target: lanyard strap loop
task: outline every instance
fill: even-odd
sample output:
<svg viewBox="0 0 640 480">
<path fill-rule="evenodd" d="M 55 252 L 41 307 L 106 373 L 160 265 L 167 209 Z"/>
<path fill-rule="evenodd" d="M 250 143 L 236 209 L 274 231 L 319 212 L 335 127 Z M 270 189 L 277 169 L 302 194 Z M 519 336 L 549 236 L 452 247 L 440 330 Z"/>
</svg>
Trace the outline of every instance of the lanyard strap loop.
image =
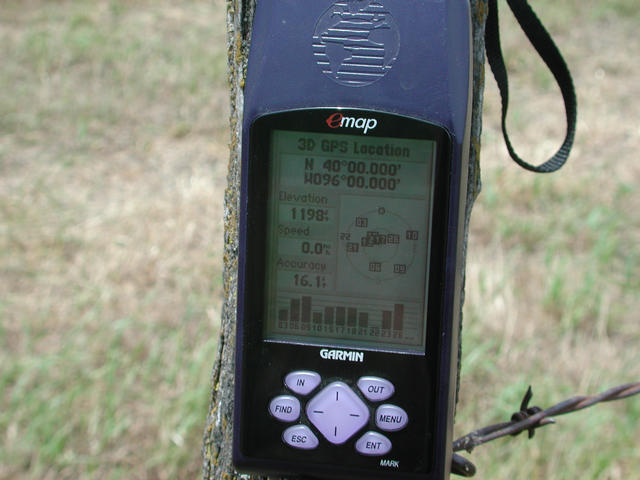
<svg viewBox="0 0 640 480">
<path fill-rule="evenodd" d="M 489 0 L 489 10 L 485 30 L 485 47 L 488 61 L 497 83 L 500 92 L 502 103 L 502 129 L 508 151 L 511 157 L 517 164 L 526 169 L 538 173 L 547 173 L 556 171 L 564 165 L 572 148 L 576 129 L 577 103 L 574 86 L 570 72 L 560 52 L 545 28 L 526 0 L 506 0 L 522 29 L 555 78 L 563 97 L 566 115 L 567 129 L 564 141 L 559 150 L 547 161 L 539 165 L 533 165 L 521 159 L 515 151 L 508 136 L 506 121 L 509 99 L 508 75 L 504 61 L 500 43 L 498 9 L 497 0 Z"/>
</svg>

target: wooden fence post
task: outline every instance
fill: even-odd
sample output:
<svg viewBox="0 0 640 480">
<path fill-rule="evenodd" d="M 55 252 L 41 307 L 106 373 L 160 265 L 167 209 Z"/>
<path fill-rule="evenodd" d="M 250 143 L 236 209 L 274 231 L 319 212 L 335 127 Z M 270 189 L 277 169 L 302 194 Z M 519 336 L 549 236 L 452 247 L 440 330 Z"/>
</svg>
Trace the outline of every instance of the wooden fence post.
<svg viewBox="0 0 640 480">
<path fill-rule="evenodd" d="M 210 402 L 202 446 L 203 462 L 202 476 L 204 480 L 229 480 L 239 478 L 231 463 L 234 369 L 235 324 L 237 289 L 238 229 L 241 136 L 244 77 L 249 48 L 251 28 L 256 0 L 227 0 L 227 14 L 229 81 L 231 103 L 230 126 L 231 131 L 230 150 L 224 213 L 224 268 L 223 272 L 224 296 L 217 358 L 213 366 Z M 484 80 L 484 28 L 487 12 L 487 0 L 471 0 L 473 28 L 473 97 L 467 209 L 465 213 L 465 236 L 462 262 L 465 262 L 469 219 L 473 203 L 480 190 L 480 172 L 479 163 L 482 103 Z M 460 310 L 464 299 L 464 291 L 461 299 Z"/>
</svg>

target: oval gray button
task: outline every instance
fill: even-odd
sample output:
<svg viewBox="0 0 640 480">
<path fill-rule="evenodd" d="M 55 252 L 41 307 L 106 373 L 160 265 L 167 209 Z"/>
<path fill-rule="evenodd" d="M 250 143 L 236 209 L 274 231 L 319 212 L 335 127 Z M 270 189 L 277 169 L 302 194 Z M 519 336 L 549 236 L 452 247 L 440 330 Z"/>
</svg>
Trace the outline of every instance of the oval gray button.
<svg viewBox="0 0 640 480">
<path fill-rule="evenodd" d="M 375 417 L 376 425 L 382 430 L 391 432 L 403 429 L 408 424 L 408 415 L 403 409 L 397 406 L 389 404 L 383 404 L 376 411 Z"/>
<path fill-rule="evenodd" d="M 370 456 L 379 456 L 384 455 L 391 450 L 392 444 L 388 438 L 378 432 L 369 431 L 362 436 L 356 443 L 355 448 L 360 454 Z"/>
<path fill-rule="evenodd" d="M 269 405 L 269 413 L 277 419 L 284 422 L 291 422 L 295 421 L 299 418 L 301 406 L 298 399 L 289 395 L 282 395 L 272 399 Z"/>
<path fill-rule="evenodd" d="M 395 390 L 393 384 L 387 380 L 382 378 L 371 376 L 360 377 L 357 383 L 358 388 L 367 399 L 374 402 L 386 400 L 392 396 Z"/>
<path fill-rule="evenodd" d="M 307 395 L 317 387 L 321 381 L 321 377 L 317 372 L 302 370 L 300 371 L 295 371 L 288 374 L 285 378 L 285 385 L 294 392 L 301 395 Z"/>
<path fill-rule="evenodd" d="M 318 446 L 319 442 L 317 438 L 311 430 L 310 428 L 304 425 L 297 425 L 287 428 L 283 433 L 282 438 L 285 443 L 292 447 L 305 450 L 309 450 L 314 449 Z"/>
</svg>

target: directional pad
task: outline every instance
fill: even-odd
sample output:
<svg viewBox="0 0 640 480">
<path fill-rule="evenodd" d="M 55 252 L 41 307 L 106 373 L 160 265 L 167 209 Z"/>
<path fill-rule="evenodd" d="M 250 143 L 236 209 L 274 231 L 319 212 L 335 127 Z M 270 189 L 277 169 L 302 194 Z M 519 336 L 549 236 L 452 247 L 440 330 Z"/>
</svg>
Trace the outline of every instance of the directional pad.
<svg viewBox="0 0 640 480">
<path fill-rule="evenodd" d="M 306 412 L 309 419 L 328 441 L 334 444 L 341 444 L 345 442 L 367 424 L 369 419 L 369 410 L 365 404 L 345 383 L 337 381 L 330 384 L 313 397 L 307 405 Z"/>
</svg>

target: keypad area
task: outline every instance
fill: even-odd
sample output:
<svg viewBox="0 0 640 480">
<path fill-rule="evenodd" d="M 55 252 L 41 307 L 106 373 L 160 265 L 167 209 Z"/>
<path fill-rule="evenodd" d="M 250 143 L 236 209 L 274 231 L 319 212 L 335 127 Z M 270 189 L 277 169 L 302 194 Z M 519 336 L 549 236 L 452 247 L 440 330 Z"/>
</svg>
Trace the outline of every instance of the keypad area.
<svg viewBox="0 0 640 480">
<path fill-rule="evenodd" d="M 312 450 L 318 448 L 323 440 L 335 445 L 342 445 L 352 438 L 356 437 L 355 450 L 360 454 L 366 456 L 381 456 L 391 452 L 393 433 L 404 429 L 409 423 L 408 413 L 399 406 L 392 403 L 379 403 L 390 399 L 395 393 L 395 386 L 386 379 L 374 376 L 363 376 L 356 380 L 355 387 L 350 386 L 347 379 L 332 381 L 319 389 L 323 379 L 320 374 L 307 370 L 297 370 L 287 374 L 284 379 L 284 383 L 289 393 L 274 397 L 269 403 L 268 410 L 272 417 L 280 422 L 293 424 L 283 430 L 282 441 L 291 447 L 303 450 Z"/>
</svg>

